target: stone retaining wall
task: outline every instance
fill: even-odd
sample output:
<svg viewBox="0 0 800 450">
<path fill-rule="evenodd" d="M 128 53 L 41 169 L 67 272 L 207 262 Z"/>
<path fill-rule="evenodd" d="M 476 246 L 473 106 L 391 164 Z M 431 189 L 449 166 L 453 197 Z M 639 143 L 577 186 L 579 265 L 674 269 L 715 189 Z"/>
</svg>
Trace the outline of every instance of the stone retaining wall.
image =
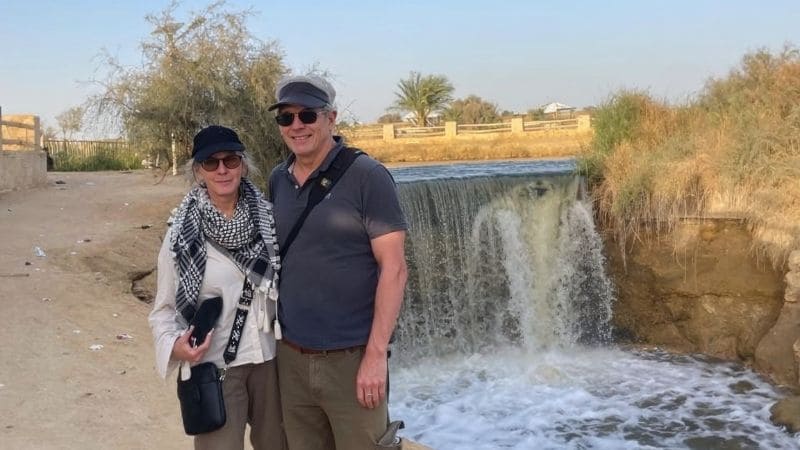
<svg viewBox="0 0 800 450">
<path fill-rule="evenodd" d="M 33 115 L 0 115 L 0 192 L 23 189 L 45 185 L 47 180 L 47 157 L 41 146 L 42 135 L 39 116 Z"/>
<path fill-rule="evenodd" d="M 798 386 L 798 368 L 800 344 L 800 252 L 796 252 L 789 263 L 789 272 L 785 275 L 751 253 L 752 237 L 743 221 L 730 219 L 686 220 L 676 225 L 671 232 L 660 234 L 641 234 L 641 239 L 623 258 L 618 245 L 609 239 L 606 246 L 610 272 L 617 289 L 617 300 L 614 307 L 614 324 L 618 340 L 663 347 L 686 353 L 698 352 L 726 359 L 743 361 L 783 385 Z"/>
<path fill-rule="evenodd" d="M 0 151 L 0 192 L 4 192 L 41 186 L 45 185 L 47 181 L 47 174 L 46 170 L 47 164 L 45 151 L 40 150 L 30 150 L 26 151 Z"/>
</svg>

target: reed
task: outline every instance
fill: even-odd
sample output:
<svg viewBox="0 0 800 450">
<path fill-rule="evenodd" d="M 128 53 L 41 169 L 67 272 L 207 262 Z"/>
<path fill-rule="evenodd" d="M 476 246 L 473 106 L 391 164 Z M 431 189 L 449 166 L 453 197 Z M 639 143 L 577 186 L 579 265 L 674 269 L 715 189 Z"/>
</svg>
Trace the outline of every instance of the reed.
<svg viewBox="0 0 800 450">
<path fill-rule="evenodd" d="M 621 91 L 613 95 L 597 110 L 593 120 L 595 132 L 592 142 L 580 157 L 580 168 L 590 181 L 601 219 L 614 230 L 617 241 L 624 249 L 648 230 L 669 229 L 676 221 L 688 216 L 695 217 L 734 216 L 746 220 L 754 235 L 754 250 L 767 257 L 775 267 L 783 266 L 791 250 L 800 249 L 800 55 L 794 47 L 788 46 L 777 54 L 762 50 L 746 55 L 740 65 L 724 77 L 710 80 L 695 99 L 676 105 L 659 100 L 642 91 Z"/>
<path fill-rule="evenodd" d="M 137 154 L 128 152 L 120 152 L 115 149 L 110 149 L 100 148 L 89 155 L 85 155 L 77 153 L 63 152 L 53 155 L 54 165 L 54 169 L 58 171 L 92 171 L 115 170 L 130 170 L 142 168 L 141 161 Z"/>
</svg>

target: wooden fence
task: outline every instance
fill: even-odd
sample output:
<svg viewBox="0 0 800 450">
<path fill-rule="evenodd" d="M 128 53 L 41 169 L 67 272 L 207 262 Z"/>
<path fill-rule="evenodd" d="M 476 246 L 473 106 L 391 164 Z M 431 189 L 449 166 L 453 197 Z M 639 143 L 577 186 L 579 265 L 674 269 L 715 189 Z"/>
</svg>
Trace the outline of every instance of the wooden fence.
<svg viewBox="0 0 800 450">
<path fill-rule="evenodd" d="M 65 140 L 45 139 L 43 145 L 52 161 L 54 170 L 75 170 L 67 167 L 80 167 L 87 162 L 93 159 L 111 159 L 119 161 L 128 161 L 128 166 L 139 165 L 146 155 L 138 151 L 132 143 L 122 140 L 104 140 L 100 141 L 82 140 Z"/>
<path fill-rule="evenodd" d="M 79 158 L 88 158 L 95 157 L 103 153 L 111 152 L 116 153 L 135 154 L 133 147 L 128 141 L 114 140 L 93 141 L 87 140 L 62 140 L 46 139 L 43 144 L 50 156 L 54 158 L 67 156 Z"/>
<path fill-rule="evenodd" d="M 444 126 L 437 126 L 419 127 L 407 124 L 383 124 L 349 127 L 339 131 L 351 139 L 362 140 L 378 139 L 387 140 L 410 138 L 447 137 L 454 138 L 458 136 L 483 135 L 510 133 L 520 134 L 558 131 L 582 133 L 591 131 L 591 119 L 587 114 L 573 118 L 556 120 L 527 121 L 522 118 L 514 118 L 509 121 L 485 124 L 459 124 L 455 122 L 445 122 Z"/>
<path fill-rule="evenodd" d="M 33 150 L 40 150 L 39 146 L 42 135 L 38 116 L 28 115 L 14 115 L 3 117 L 1 107 L 0 110 L 0 151 Z"/>
</svg>

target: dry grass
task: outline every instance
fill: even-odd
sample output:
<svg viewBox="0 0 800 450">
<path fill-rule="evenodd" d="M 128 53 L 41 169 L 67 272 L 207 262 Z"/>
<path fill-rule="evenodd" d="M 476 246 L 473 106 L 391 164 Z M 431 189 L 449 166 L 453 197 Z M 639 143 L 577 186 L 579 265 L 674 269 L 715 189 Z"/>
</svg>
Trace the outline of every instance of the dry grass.
<svg viewBox="0 0 800 450">
<path fill-rule="evenodd" d="M 379 140 L 348 140 L 348 144 L 361 148 L 375 158 L 385 163 L 443 161 L 492 160 L 534 158 L 549 158 L 575 156 L 581 152 L 581 148 L 588 146 L 592 134 L 559 133 L 529 133 L 524 135 L 499 134 L 492 136 L 484 136 L 468 139 L 429 138 L 411 139 L 400 139 L 390 142 Z"/>
<path fill-rule="evenodd" d="M 595 139 L 581 158 L 581 167 L 591 180 L 602 219 L 614 229 L 619 243 L 624 248 L 641 235 L 641 228 L 670 228 L 676 220 L 688 216 L 736 215 L 746 220 L 754 236 L 754 249 L 778 267 L 784 264 L 790 252 L 800 248 L 800 57 L 794 48 L 788 47 L 777 56 L 762 50 L 745 56 L 741 65 L 724 78 L 710 80 L 699 97 L 686 105 L 671 106 L 642 92 L 623 91 L 613 96 L 594 116 Z"/>
</svg>

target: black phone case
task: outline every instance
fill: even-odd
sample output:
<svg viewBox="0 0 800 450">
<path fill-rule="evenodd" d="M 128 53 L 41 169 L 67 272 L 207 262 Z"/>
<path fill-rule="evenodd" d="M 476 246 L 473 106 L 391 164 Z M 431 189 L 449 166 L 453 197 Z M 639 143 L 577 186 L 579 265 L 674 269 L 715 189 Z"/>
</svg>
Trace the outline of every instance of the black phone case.
<svg viewBox="0 0 800 450">
<path fill-rule="evenodd" d="M 203 343 L 207 334 L 215 325 L 221 313 L 222 305 L 222 297 L 214 297 L 202 301 L 190 324 L 194 326 L 191 337 L 195 345 L 199 346 Z"/>
</svg>

